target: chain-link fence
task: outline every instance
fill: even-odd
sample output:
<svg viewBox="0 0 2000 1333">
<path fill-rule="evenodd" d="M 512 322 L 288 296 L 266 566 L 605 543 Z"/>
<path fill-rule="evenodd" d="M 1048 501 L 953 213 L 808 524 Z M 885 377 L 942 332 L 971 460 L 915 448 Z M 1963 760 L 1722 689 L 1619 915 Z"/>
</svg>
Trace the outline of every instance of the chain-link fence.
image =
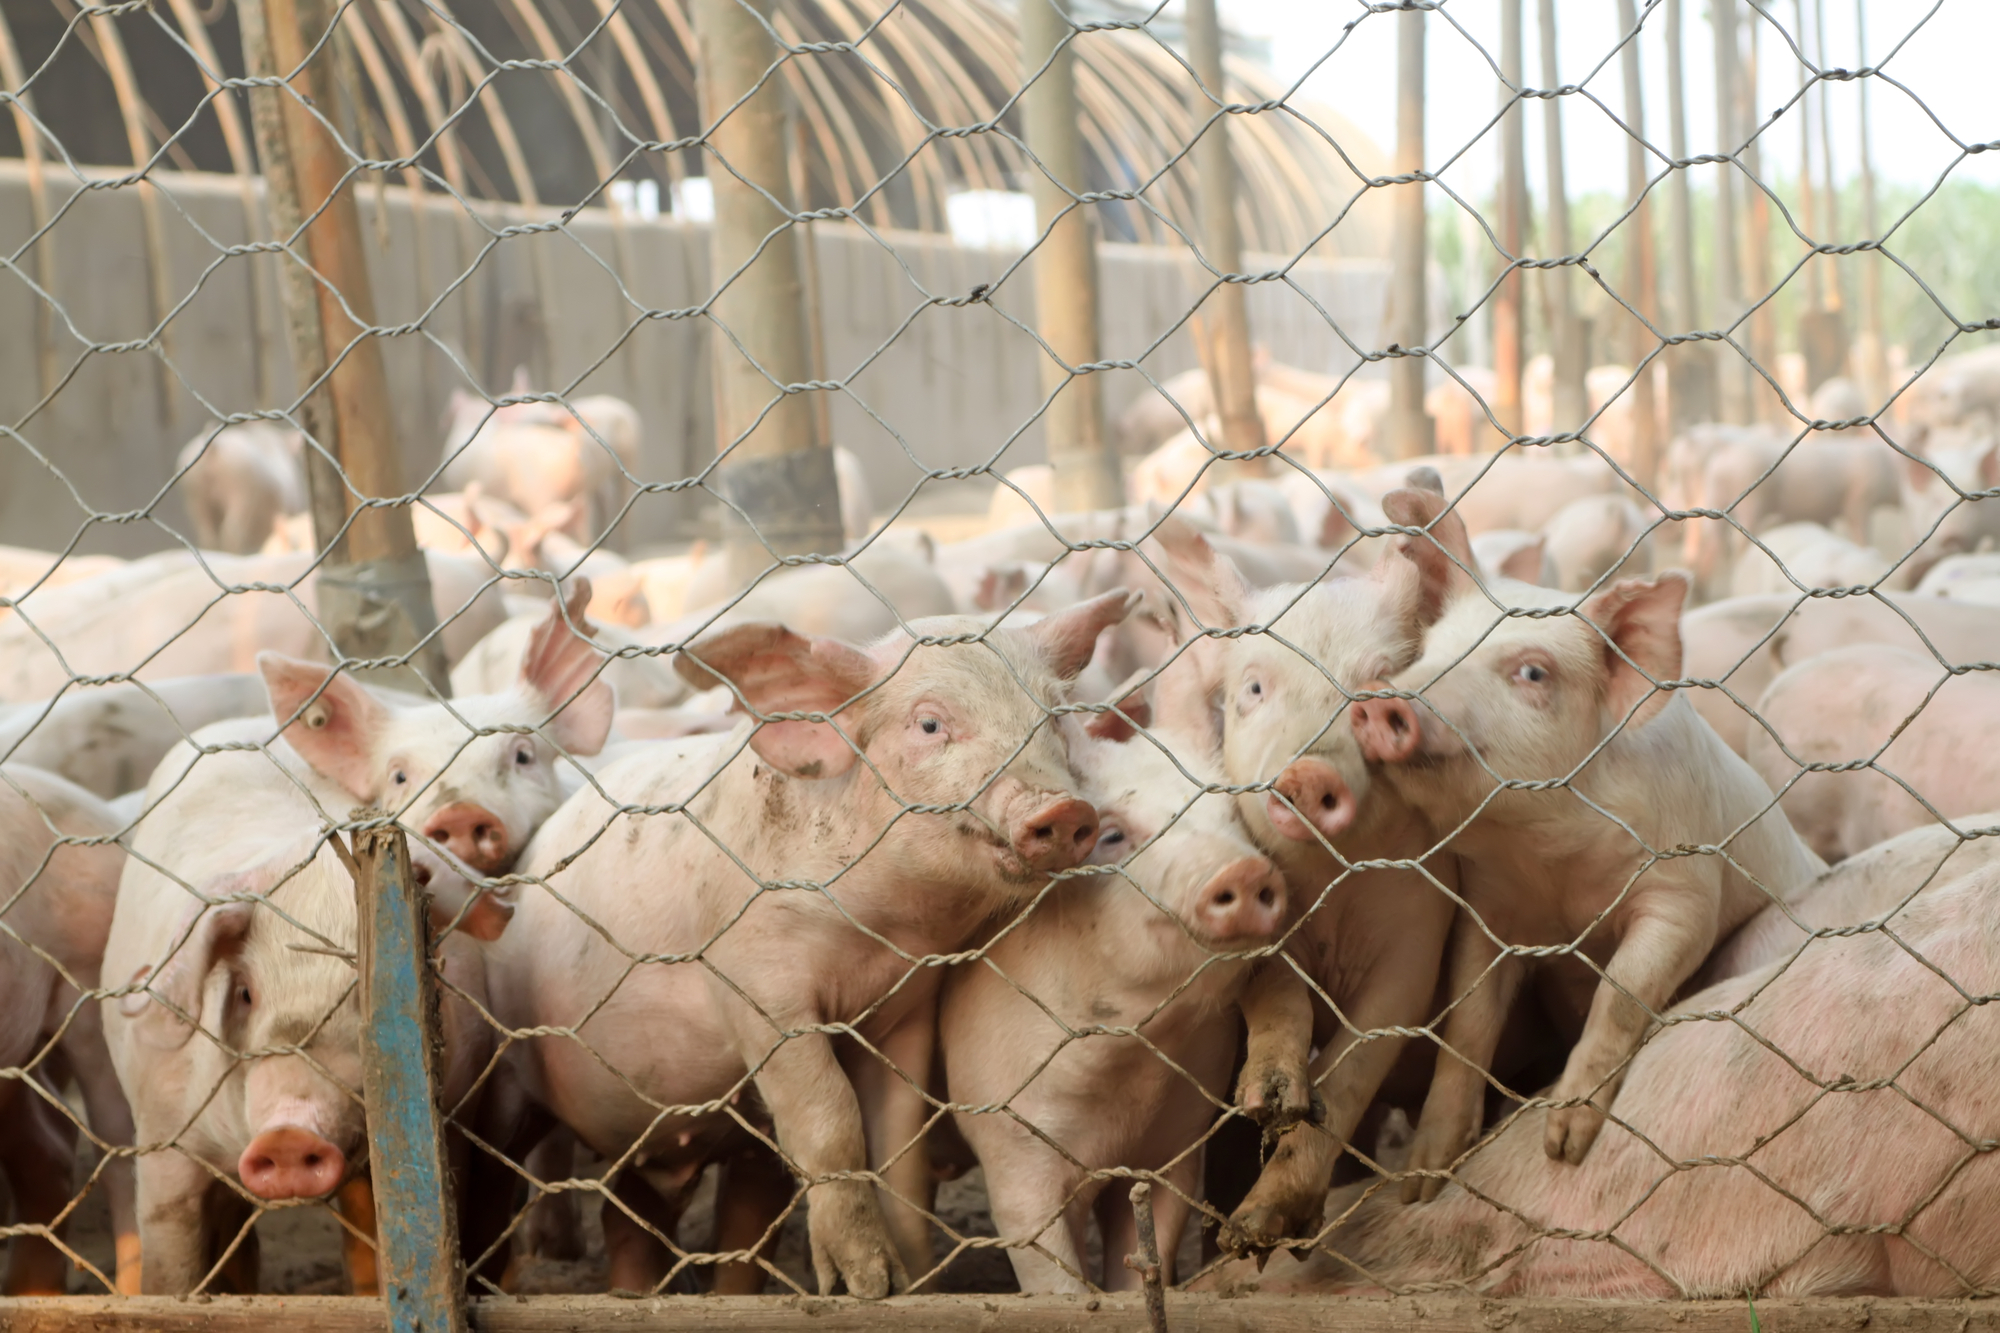
<svg viewBox="0 0 2000 1333">
<path fill-rule="evenodd" d="M 865 1316 L 952 1322 L 977 1292 L 1075 1293 L 1021 1321 L 1134 1320 L 1255 1324 L 1308 1294 L 1727 1299 L 1989 1295 L 2000 1277 L 1992 1224 L 1994 921 L 2000 606 L 2000 378 L 1978 261 L 1925 249 L 1981 141 L 1932 114 L 1944 166 L 1920 196 L 1875 188 L 1870 97 L 1928 108 L 1911 44 L 1977 39 L 1984 17 L 1828 1 L 1620 0 L 1357 5 L 1314 68 L 1394 60 L 1396 142 L 1380 150 L 1201 0 L 1166 7 L 821 0 L 228 0 L 0 2 L 0 329 L 0 1112 L 11 1295 L 385 1295 L 396 1327 L 497 1325 L 535 1296 L 938 1295 Z M 1615 190 L 1573 160 L 1602 120 L 1625 149 Z M 1482 108 L 1469 140 L 1437 142 L 1443 106 Z M 1484 82 L 1438 78 L 1440 47 L 1471 54 Z M 1583 65 L 1563 24 L 1608 34 Z"/>
</svg>

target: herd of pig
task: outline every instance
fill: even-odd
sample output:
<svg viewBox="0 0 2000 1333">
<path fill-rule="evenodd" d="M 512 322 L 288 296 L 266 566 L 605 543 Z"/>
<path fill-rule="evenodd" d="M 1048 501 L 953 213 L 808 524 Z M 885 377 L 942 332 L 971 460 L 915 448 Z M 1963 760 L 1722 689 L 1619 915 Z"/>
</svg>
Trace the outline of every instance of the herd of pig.
<svg viewBox="0 0 2000 1333">
<path fill-rule="evenodd" d="M 2000 639 L 2000 507 L 1968 498 L 1993 484 L 2000 361 L 1970 353 L 1930 372 L 1892 449 L 1828 388 L 1802 441 L 1748 428 L 1698 427 L 1666 451 L 1660 509 L 1599 455 L 1530 451 L 1221 481 L 1190 471 L 1160 504 L 1004 524 L 956 544 L 889 529 L 840 564 L 781 569 L 741 589 L 703 552 L 629 563 L 593 545 L 637 456 L 638 421 L 622 403 L 457 405 L 448 457 L 472 468 L 420 513 L 452 697 L 408 696 L 325 666 L 308 554 L 285 547 L 292 484 L 297 446 L 257 426 L 205 435 L 185 461 L 205 547 L 129 562 L 6 551 L 0 643 L 0 1070 L 0 1158 L 18 1213 L 6 1289 L 62 1291 L 79 1132 L 100 1146 L 122 1291 L 255 1288 L 258 1209 L 331 1197 L 361 1233 L 369 1212 L 352 888 L 339 831 L 362 806 L 392 811 L 409 835 L 440 939 L 443 1107 L 468 1265 L 505 1288 L 511 1259 L 575 1252 L 578 1199 L 598 1201 L 611 1286 L 655 1290 L 702 1265 L 715 1292 L 759 1290 L 783 1219 L 802 1208 L 819 1288 L 882 1297 L 936 1270 L 936 1183 L 976 1163 L 1023 1290 L 1132 1286 L 1136 1223 L 1121 1182 L 1149 1172 L 1168 1279 L 1191 1220 L 1217 1221 L 1210 1284 L 1280 1291 L 1459 1285 L 1511 1295 L 1956 1294 L 2000 1285 L 1990 1182 L 2000 1087 L 1984 1000 L 2000 989 L 2000 865 L 1968 831 L 2000 822 L 2000 695 L 1980 671 Z M 715 1180 L 714 1233 L 682 1241 L 679 1225 L 700 1182 Z M 356 1287 L 371 1281 L 366 1246 L 348 1246 Z"/>
</svg>

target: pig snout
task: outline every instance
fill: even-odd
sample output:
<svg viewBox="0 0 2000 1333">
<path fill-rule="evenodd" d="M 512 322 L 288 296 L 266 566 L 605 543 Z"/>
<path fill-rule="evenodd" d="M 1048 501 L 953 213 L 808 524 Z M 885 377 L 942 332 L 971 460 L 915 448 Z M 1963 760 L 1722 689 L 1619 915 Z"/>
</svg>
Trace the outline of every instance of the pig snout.
<svg viewBox="0 0 2000 1333">
<path fill-rule="evenodd" d="M 1253 855 L 1244 857 L 1220 869 L 1200 890 L 1195 907 L 1195 926 L 1212 941 L 1256 943 L 1276 936 L 1285 924 L 1287 900 L 1283 878 L 1267 858 Z"/>
<path fill-rule="evenodd" d="M 504 872 L 512 861 L 512 850 L 504 821 L 483 807 L 469 802 L 458 802 L 439 809 L 423 826 L 423 836 L 481 873 L 490 875 Z"/>
<path fill-rule="evenodd" d="M 294 1125 L 281 1125 L 258 1134 L 245 1149 L 239 1161 L 239 1178 L 251 1193 L 269 1200 L 323 1197 L 333 1192 L 343 1181 L 346 1166 L 344 1154 L 336 1146 L 310 1130 Z"/>
<path fill-rule="evenodd" d="M 1393 697 L 1358 700 L 1352 705 L 1351 716 L 1353 728 L 1365 758 L 1373 762 L 1404 763 L 1416 753 L 1421 739 L 1421 727 L 1415 710 L 1408 700 Z M 1375 688 L 1389 688 L 1378 684 Z"/>
<path fill-rule="evenodd" d="M 1293 761 L 1278 777 L 1265 805 L 1274 828 L 1285 838 L 1310 842 L 1338 837 L 1352 824 L 1358 806 L 1350 788 L 1330 763 L 1313 757 Z"/>
<path fill-rule="evenodd" d="M 1070 869 L 1082 864 L 1095 847 L 1098 831 L 1098 816 L 1093 806 L 1084 800 L 1072 797 L 1057 800 L 1016 821 L 1010 833 L 1011 846 L 1031 870 L 1039 872 L 1054 872 Z"/>
</svg>

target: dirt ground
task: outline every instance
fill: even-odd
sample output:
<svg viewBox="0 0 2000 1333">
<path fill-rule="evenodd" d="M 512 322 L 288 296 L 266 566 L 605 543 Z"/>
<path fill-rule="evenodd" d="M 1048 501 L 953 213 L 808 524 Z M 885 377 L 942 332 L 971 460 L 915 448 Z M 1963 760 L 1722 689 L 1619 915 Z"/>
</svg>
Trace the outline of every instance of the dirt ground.
<svg viewBox="0 0 2000 1333">
<path fill-rule="evenodd" d="M 350 1289 L 341 1258 L 341 1228 L 330 1203 L 316 1202 L 270 1208 L 255 1222 L 261 1253 L 260 1288 L 265 1294 L 344 1295 Z M 581 1294 L 607 1290 L 602 1232 L 593 1206 L 581 1210 L 585 1257 L 571 1262 L 536 1260 L 520 1266 L 518 1286 L 522 1294 Z M 77 1184 L 81 1196 L 66 1232 L 67 1244 L 108 1277 L 115 1269 L 107 1203 L 102 1188 L 84 1192 L 91 1156 L 87 1147 L 78 1162 Z M 970 1248 L 959 1251 L 926 1289 L 943 1292 L 1000 1293 L 1017 1291 L 1010 1263 L 1002 1249 Z M 940 1187 L 936 1207 L 939 1218 L 962 1238 L 994 1237 L 982 1175 L 977 1169 Z M 803 1208 L 786 1220 L 774 1262 L 802 1291 L 813 1292 Z M 706 1248 L 713 1223 L 714 1171 L 709 1173 L 682 1222 L 679 1239 L 690 1248 Z M 1181 1272 L 1190 1273 L 1198 1266 L 1200 1239 L 1191 1229 L 1181 1248 Z M 69 1287 L 76 1293 L 101 1293 L 104 1289 L 90 1272 L 74 1269 Z M 12 1205 L 0 1180 L 0 1215 L 12 1219 Z M 946 1256 L 952 1242 L 940 1232 L 936 1237 L 936 1254 Z M 1100 1249 L 1093 1234 L 1090 1258 L 1095 1263 Z M 767 1279 L 766 1291 L 784 1290 L 775 1280 Z M 699 1289 L 691 1279 L 684 1289 Z"/>
</svg>

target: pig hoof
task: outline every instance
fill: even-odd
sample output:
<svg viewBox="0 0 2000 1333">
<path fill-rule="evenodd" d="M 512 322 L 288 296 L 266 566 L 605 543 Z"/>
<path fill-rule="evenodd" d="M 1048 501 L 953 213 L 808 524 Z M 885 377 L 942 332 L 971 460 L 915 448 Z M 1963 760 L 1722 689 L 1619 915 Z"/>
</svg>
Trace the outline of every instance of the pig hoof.
<svg viewBox="0 0 2000 1333">
<path fill-rule="evenodd" d="M 1239 1207 L 1224 1224 L 1217 1240 L 1225 1251 L 1238 1257 L 1263 1257 L 1286 1242 L 1313 1235 L 1317 1231 L 1316 1221 L 1318 1210 L 1301 1207 L 1297 1200 L 1287 1204 L 1259 1204 L 1252 1198 Z"/>
<path fill-rule="evenodd" d="M 1604 1114 L 1591 1105 L 1553 1108 L 1549 1113 L 1545 1135 L 1545 1152 L 1549 1158 L 1575 1165 L 1582 1162 L 1593 1144 L 1605 1121 Z"/>
<path fill-rule="evenodd" d="M 1244 1111 L 1269 1134 L 1309 1118 L 1324 1118 L 1315 1114 L 1319 1098 L 1311 1092 L 1310 1079 L 1289 1068 L 1275 1067 L 1256 1073 L 1246 1069 L 1243 1081 L 1244 1092 L 1240 1100 Z"/>
<path fill-rule="evenodd" d="M 831 1295 L 837 1283 L 844 1283 L 850 1295 L 864 1299 L 878 1299 L 907 1290 L 910 1281 L 891 1242 L 871 1190 L 858 1197 L 831 1194 L 830 1187 L 821 1187 L 829 1192 L 815 1199 L 808 1217 L 808 1230 L 820 1295 Z"/>
</svg>

